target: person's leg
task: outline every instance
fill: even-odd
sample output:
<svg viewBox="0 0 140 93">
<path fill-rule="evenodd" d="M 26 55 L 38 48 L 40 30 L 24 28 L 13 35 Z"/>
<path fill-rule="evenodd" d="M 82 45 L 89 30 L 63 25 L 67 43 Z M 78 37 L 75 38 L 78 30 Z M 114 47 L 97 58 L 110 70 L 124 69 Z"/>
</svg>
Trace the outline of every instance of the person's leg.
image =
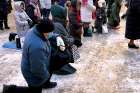
<svg viewBox="0 0 140 93">
<path fill-rule="evenodd" d="M 138 49 L 139 47 L 135 45 L 134 40 L 130 39 L 130 43 L 129 41 L 128 46 L 130 48 Z"/>
<path fill-rule="evenodd" d="M 50 82 L 50 80 L 52 76 L 52 72 L 50 72 L 50 77 L 48 79 L 41 87 L 46 89 L 51 88 L 53 88 L 57 86 L 57 83 L 55 82 Z"/>
<path fill-rule="evenodd" d="M 0 10 L 0 30 L 3 30 L 3 14 Z"/>
<path fill-rule="evenodd" d="M 22 86 L 10 85 L 4 85 L 3 88 L 3 93 L 42 93 L 42 87 L 30 87 L 32 86 L 26 87 Z"/>
<path fill-rule="evenodd" d="M 8 25 L 8 14 L 4 14 L 4 21 L 5 29 L 10 29 L 10 27 Z"/>
<path fill-rule="evenodd" d="M 42 87 L 35 87 L 29 86 L 29 88 L 28 93 L 42 93 Z M 20 93 L 20 92 L 19 91 L 19 93 Z"/>
<path fill-rule="evenodd" d="M 50 9 L 47 9 L 46 12 L 46 17 L 49 18 L 50 13 Z"/>
</svg>

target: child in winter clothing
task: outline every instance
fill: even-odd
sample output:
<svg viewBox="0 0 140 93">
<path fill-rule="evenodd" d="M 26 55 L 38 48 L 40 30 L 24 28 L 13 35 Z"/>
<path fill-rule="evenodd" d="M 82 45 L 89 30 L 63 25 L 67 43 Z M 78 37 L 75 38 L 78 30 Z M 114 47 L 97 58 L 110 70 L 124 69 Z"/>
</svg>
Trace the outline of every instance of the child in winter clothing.
<svg viewBox="0 0 140 93">
<path fill-rule="evenodd" d="M 103 29 L 104 31 L 103 26 L 106 26 L 107 29 L 106 21 L 107 23 L 106 10 L 106 4 L 105 0 L 98 0 L 97 5 L 96 16 L 95 27 L 97 32 L 99 33 L 103 33 Z"/>
<path fill-rule="evenodd" d="M 96 9 L 96 8 L 93 4 L 93 0 L 82 0 L 81 5 L 81 21 L 83 22 L 84 36 L 92 36 L 92 29 L 90 29 L 90 23 L 91 23 L 93 19 L 92 18 L 92 14 Z"/>
<path fill-rule="evenodd" d="M 31 20 L 24 10 L 25 5 L 24 2 L 20 1 L 16 1 L 18 2 L 15 2 L 15 11 L 16 9 L 15 13 L 15 17 L 16 23 L 17 33 L 19 37 L 24 37 L 29 29 L 30 27 L 29 26 L 29 22 L 31 22 Z"/>
</svg>

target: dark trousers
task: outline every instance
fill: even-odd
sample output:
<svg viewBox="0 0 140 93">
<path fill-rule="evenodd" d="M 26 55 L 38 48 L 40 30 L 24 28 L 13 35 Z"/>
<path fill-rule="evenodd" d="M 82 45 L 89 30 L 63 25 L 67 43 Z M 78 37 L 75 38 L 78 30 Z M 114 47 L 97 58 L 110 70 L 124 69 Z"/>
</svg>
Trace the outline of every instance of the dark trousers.
<svg viewBox="0 0 140 93">
<path fill-rule="evenodd" d="M 42 87 L 31 87 L 33 86 L 26 87 L 20 86 L 16 86 L 14 90 L 13 89 L 12 93 L 42 93 Z"/>
<path fill-rule="evenodd" d="M 21 86 L 17 86 L 12 90 L 14 91 L 10 93 L 42 93 L 42 89 L 44 85 L 45 87 L 50 81 L 52 74 L 50 72 L 50 77 L 49 78 L 43 85 L 36 87 L 28 85 L 28 87 Z"/>
<path fill-rule="evenodd" d="M 8 27 L 7 18 L 8 18 L 8 14 L 6 13 L 0 12 L 0 28 L 3 28 L 3 23 L 5 27 Z"/>
<path fill-rule="evenodd" d="M 43 16 L 43 18 L 49 18 L 50 13 L 50 9 L 44 9 L 46 8 L 42 9 L 41 8 L 41 13 Z"/>
</svg>

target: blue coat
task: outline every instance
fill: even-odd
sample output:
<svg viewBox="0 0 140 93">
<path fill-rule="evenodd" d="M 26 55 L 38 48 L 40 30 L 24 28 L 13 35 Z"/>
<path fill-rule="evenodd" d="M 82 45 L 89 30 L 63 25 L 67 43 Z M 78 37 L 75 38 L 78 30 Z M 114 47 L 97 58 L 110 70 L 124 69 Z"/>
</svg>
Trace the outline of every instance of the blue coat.
<svg viewBox="0 0 140 93">
<path fill-rule="evenodd" d="M 27 34 L 26 38 L 24 42 L 22 57 L 21 68 L 23 75 L 29 86 L 34 86 L 36 87 L 41 85 L 46 82 L 49 78 L 50 76 L 49 69 L 49 65 L 51 53 L 51 49 L 50 44 L 48 40 L 49 39 L 47 39 L 40 33 L 38 31 L 36 28 L 37 27 L 33 27 Z"/>
</svg>

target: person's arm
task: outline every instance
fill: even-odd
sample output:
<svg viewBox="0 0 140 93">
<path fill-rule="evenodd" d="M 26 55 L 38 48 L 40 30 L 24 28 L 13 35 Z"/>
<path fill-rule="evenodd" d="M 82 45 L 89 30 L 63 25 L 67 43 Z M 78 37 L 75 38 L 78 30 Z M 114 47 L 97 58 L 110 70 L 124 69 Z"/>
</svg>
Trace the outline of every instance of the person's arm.
<svg viewBox="0 0 140 93">
<path fill-rule="evenodd" d="M 46 64 L 49 64 L 47 56 L 45 52 L 47 52 L 42 48 L 35 48 L 37 47 L 34 48 L 29 50 L 29 54 L 30 66 L 30 70 L 34 75 L 35 76 L 38 78 L 42 79 L 46 78 L 46 81 L 50 75 L 47 67 Z"/>
<path fill-rule="evenodd" d="M 27 20 L 21 20 L 21 18 L 22 16 L 18 14 L 15 14 L 15 17 L 16 21 L 18 24 L 24 26 L 22 25 L 27 25 L 28 24 Z"/>
</svg>

